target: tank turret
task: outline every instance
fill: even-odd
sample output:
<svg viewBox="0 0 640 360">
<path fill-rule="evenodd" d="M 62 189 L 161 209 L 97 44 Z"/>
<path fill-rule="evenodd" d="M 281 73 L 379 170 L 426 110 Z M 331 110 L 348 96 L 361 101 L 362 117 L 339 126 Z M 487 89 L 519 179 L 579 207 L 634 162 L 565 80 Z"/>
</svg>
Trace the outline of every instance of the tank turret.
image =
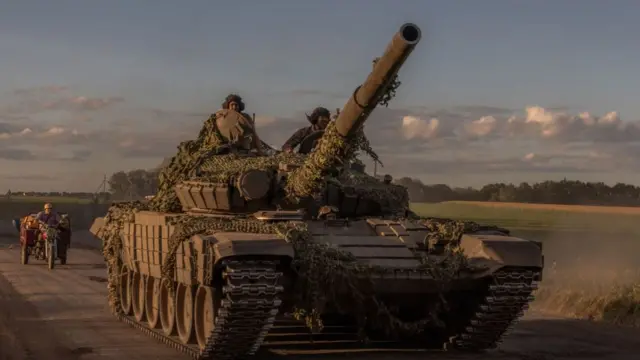
<svg viewBox="0 0 640 360">
<path fill-rule="evenodd" d="M 282 210 L 301 211 L 311 217 L 315 217 L 321 207 L 328 206 L 337 209 L 338 216 L 350 217 L 394 215 L 408 211 L 409 201 L 406 188 L 395 184 L 381 182 L 376 178 L 365 173 L 363 164 L 356 159 L 356 153 L 365 141 L 362 125 L 379 103 L 388 101 L 390 91 L 394 90 L 398 71 L 420 40 L 422 31 L 415 25 L 408 23 L 402 26 L 392 39 L 383 55 L 375 60 L 372 71 L 362 85 L 357 88 L 337 117 L 325 130 L 313 133 L 302 140 L 299 153 L 281 153 L 269 156 L 256 156 L 250 153 L 214 153 L 210 156 L 201 156 L 202 160 L 187 168 L 194 174 L 186 177 L 182 174 L 168 176 L 179 180 L 174 185 L 175 195 L 183 211 L 194 213 L 250 214 L 262 211 Z"/>
<path fill-rule="evenodd" d="M 375 61 L 373 68 L 364 83 L 356 89 L 336 118 L 335 123 L 330 125 L 319 140 L 315 151 L 311 153 L 303 165 L 290 176 L 288 187 L 291 194 L 297 197 L 316 196 L 323 190 L 323 185 L 320 181 L 327 172 L 336 167 L 343 161 L 361 127 L 386 93 L 394 77 L 420 40 L 422 35 L 419 27 L 411 23 L 405 23 L 394 36 L 382 56 Z"/>
</svg>

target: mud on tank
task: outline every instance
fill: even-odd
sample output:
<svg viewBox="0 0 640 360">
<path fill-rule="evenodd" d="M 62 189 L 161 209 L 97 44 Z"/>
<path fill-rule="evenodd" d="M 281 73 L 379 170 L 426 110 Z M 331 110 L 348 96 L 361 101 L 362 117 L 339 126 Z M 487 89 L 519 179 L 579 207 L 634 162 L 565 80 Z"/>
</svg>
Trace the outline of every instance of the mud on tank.
<svg viewBox="0 0 640 360">
<path fill-rule="evenodd" d="M 199 359 L 237 358 L 255 354 L 260 348 L 317 347 L 430 347 L 476 351 L 493 348 L 527 307 L 543 268 L 542 244 L 510 236 L 507 230 L 468 222 L 419 217 L 411 212 L 406 188 L 380 180 L 348 165 L 365 121 L 383 97 L 388 86 L 421 37 L 418 26 L 406 23 L 396 34 L 364 83 L 358 87 L 339 115 L 319 138 L 311 154 L 278 154 L 267 157 L 239 154 L 213 155 L 198 164 L 197 176 L 176 181 L 172 195 L 179 201 L 183 211 L 167 212 L 156 206 L 164 200 L 157 196 L 149 204 L 123 203 L 112 206 L 105 218 L 97 219 L 91 231 L 104 240 L 109 273 L 109 301 L 116 316 L 132 326 Z"/>
</svg>

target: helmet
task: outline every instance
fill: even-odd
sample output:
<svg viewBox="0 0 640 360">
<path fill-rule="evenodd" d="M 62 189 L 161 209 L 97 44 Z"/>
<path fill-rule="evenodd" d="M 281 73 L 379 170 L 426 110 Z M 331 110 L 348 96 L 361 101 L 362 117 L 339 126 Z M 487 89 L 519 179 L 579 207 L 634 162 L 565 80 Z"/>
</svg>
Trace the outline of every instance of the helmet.
<svg viewBox="0 0 640 360">
<path fill-rule="evenodd" d="M 44 208 L 45 210 L 49 209 L 53 209 L 53 205 L 50 203 L 46 203 L 44 204 Z"/>
<path fill-rule="evenodd" d="M 225 100 L 222 105 L 223 110 L 224 109 L 228 109 L 231 102 L 236 102 L 238 105 L 238 109 L 240 112 L 244 111 L 245 107 L 245 105 L 240 96 L 236 94 L 229 94 L 225 99 Z"/>
<path fill-rule="evenodd" d="M 323 107 L 317 107 L 312 111 L 311 115 L 305 114 L 307 116 L 308 122 L 309 120 L 312 124 L 316 124 L 320 116 L 324 116 L 328 118 L 332 117 L 331 116 L 330 111 L 327 109 Z"/>
</svg>

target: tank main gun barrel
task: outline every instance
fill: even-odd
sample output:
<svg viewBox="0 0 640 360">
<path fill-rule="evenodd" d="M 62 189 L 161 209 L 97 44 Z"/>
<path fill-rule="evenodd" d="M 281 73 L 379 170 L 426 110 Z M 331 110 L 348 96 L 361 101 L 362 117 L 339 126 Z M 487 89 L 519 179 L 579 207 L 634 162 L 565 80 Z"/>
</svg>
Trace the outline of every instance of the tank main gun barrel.
<svg viewBox="0 0 640 360">
<path fill-rule="evenodd" d="M 336 128 L 339 134 L 345 137 L 350 137 L 366 120 L 371 112 L 376 106 L 382 95 L 385 93 L 390 82 L 413 50 L 421 38 L 421 31 L 417 25 L 410 23 L 405 23 L 394 36 L 383 54 L 374 65 L 372 70 L 365 81 L 353 94 L 340 112 L 335 122 Z"/>
<path fill-rule="evenodd" d="M 319 197 L 325 188 L 324 177 L 329 171 L 342 163 L 347 149 L 351 144 L 353 136 L 360 128 L 387 92 L 395 76 L 421 38 L 421 31 L 415 24 L 405 23 L 394 36 L 382 56 L 375 61 L 373 68 L 364 83 L 358 87 L 339 113 L 332 129 L 328 128 L 318 142 L 315 149 L 306 160 L 303 166 L 293 172 L 287 180 L 286 192 L 290 198 Z"/>
</svg>

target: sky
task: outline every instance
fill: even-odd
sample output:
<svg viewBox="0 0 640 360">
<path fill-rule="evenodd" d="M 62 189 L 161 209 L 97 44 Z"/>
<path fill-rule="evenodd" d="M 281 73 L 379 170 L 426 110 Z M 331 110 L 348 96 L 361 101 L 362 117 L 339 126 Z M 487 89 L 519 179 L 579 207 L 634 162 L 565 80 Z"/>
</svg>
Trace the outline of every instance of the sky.
<svg viewBox="0 0 640 360">
<path fill-rule="evenodd" d="M 235 91 L 243 96 L 249 113 L 255 113 L 260 137 L 278 148 L 295 129 L 307 125 L 304 115 L 315 107 L 341 108 L 355 88 L 366 79 L 374 57 L 381 55 L 396 30 L 407 21 L 421 27 L 423 38 L 399 74 L 402 85 L 388 108 L 378 108 L 366 122 L 365 132 L 385 164 L 378 172 L 418 178 L 425 183 L 444 183 L 456 186 L 479 186 L 489 182 L 516 182 L 567 178 L 594 181 L 640 183 L 640 103 L 636 99 L 640 89 L 640 42 L 635 38 L 640 31 L 640 2 L 621 0 L 603 1 L 431 0 L 243 0 L 225 1 L 203 0 L 90 0 L 0 0 L 0 190 L 95 191 L 104 177 L 116 171 L 153 167 L 176 152 L 178 142 L 194 138 L 208 115 L 216 111 L 227 94 Z"/>
</svg>

